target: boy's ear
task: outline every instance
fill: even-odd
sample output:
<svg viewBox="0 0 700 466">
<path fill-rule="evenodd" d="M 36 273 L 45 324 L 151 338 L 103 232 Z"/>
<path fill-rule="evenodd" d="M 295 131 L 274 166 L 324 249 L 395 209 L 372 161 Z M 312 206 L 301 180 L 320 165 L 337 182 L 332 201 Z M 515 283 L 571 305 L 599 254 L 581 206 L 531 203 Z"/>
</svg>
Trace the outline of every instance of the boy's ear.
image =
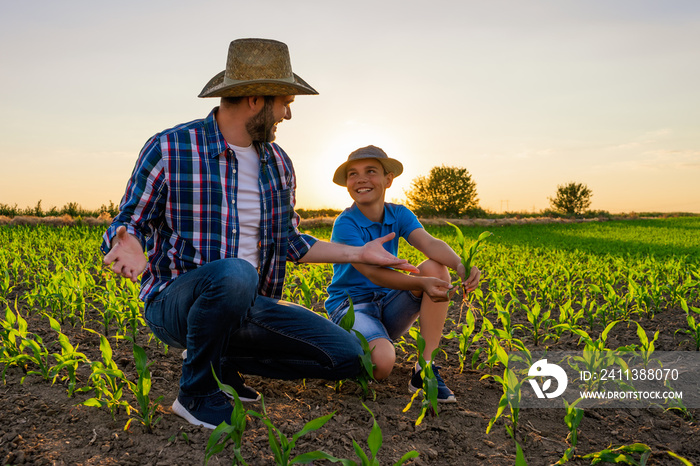
<svg viewBox="0 0 700 466">
<path fill-rule="evenodd" d="M 387 182 L 385 188 L 385 189 L 391 187 L 393 180 L 395 176 L 394 173 L 391 172 L 386 175 L 385 175 Z"/>
</svg>

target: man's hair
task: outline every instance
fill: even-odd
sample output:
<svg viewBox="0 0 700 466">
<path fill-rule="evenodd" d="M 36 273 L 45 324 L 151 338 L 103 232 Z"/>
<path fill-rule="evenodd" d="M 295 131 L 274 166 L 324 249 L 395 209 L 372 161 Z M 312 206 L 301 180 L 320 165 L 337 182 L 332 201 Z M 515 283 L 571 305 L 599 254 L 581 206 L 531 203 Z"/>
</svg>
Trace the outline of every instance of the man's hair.
<svg viewBox="0 0 700 466">
<path fill-rule="evenodd" d="M 221 97 L 221 103 L 227 105 L 227 106 L 231 105 L 235 105 L 241 102 L 245 97 L 243 96 L 239 96 L 235 97 Z"/>
</svg>

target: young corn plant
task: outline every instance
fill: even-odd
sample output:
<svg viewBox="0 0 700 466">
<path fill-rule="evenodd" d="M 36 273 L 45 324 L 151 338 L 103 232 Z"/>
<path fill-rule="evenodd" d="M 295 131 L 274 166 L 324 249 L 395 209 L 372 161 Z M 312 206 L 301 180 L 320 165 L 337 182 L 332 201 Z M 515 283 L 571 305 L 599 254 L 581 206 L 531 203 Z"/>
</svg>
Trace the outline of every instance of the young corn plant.
<svg viewBox="0 0 700 466">
<path fill-rule="evenodd" d="M 421 424 L 426 414 L 430 412 L 431 416 L 438 416 L 437 400 L 438 390 L 438 382 L 433 370 L 432 364 L 428 364 L 423 355 L 426 344 L 424 338 L 416 331 L 416 338 L 418 350 L 417 356 L 421 370 L 421 374 L 423 385 L 422 389 L 417 390 L 412 396 L 408 404 L 402 411 L 407 412 L 411 407 L 416 398 L 422 394 L 421 411 L 415 422 L 416 427 Z M 436 348 L 431 355 L 431 362 L 435 359 L 439 348 Z"/>
<path fill-rule="evenodd" d="M 656 331 L 652 339 L 650 341 L 641 325 L 637 322 L 634 323 L 637 325 L 637 335 L 640 340 L 639 351 L 639 356 L 641 357 L 644 368 L 646 369 L 650 361 L 651 357 L 655 350 L 655 343 L 659 336 L 659 331 Z"/>
<path fill-rule="evenodd" d="M 267 413 L 263 397 L 261 399 L 262 413 L 250 411 L 248 412 L 251 416 L 259 418 L 267 426 L 268 432 L 269 444 L 274 457 L 275 464 L 279 466 L 285 466 L 295 464 L 308 464 L 318 460 L 326 459 L 336 463 L 341 460 L 323 451 L 318 450 L 306 453 L 290 458 L 292 451 L 295 447 L 298 440 L 303 436 L 322 427 L 334 416 L 335 412 L 317 418 L 307 422 L 301 430 L 293 435 L 291 439 L 281 432 L 272 422 Z"/>
<path fill-rule="evenodd" d="M 59 322 L 51 316 L 47 316 L 50 322 L 50 326 L 57 334 L 58 342 L 62 352 L 52 354 L 57 364 L 49 369 L 53 377 L 54 384 L 63 370 L 67 374 L 62 376 L 60 380 L 67 383 L 67 391 L 69 397 L 73 397 L 76 390 L 77 380 L 76 372 L 80 363 L 90 364 L 90 362 L 84 353 L 78 352 L 78 346 L 74 347 L 70 342 L 68 337 L 62 333 Z M 89 388 L 78 389 L 79 392 L 89 390 Z"/>
<path fill-rule="evenodd" d="M 124 388 L 128 386 L 128 382 L 124 374 L 117 366 L 112 357 L 113 353 L 109 342 L 105 336 L 93 331 L 89 329 L 85 329 L 100 336 L 100 348 L 102 356 L 102 361 L 92 361 L 91 366 L 92 374 L 91 372 L 90 381 L 95 392 L 95 396 L 84 401 L 79 405 L 98 407 L 108 407 L 114 420 L 120 409 L 124 408 L 127 414 L 130 416 L 132 408 L 129 403 L 122 399 Z"/>
<path fill-rule="evenodd" d="M 612 447 L 596 452 L 585 455 L 581 458 L 591 460 L 591 466 L 603 462 L 621 464 L 626 464 L 636 466 L 646 466 L 651 456 L 667 455 L 677 460 L 682 464 L 686 466 L 692 466 L 692 463 L 687 459 L 669 450 L 654 452 L 650 446 L 640 443 L 634 443 L 634 444 Z"/>
<path fill-rule="evenodd" d="M 22 352 L 20 348 L 20 343 L 25 339 L 28 334 L 28 325 L 25 319 L 21 315 L 17 307 L 17 300 L 15 299 L 14 307 L 16 312 L 12 311 L 9 305 L 6 306 L 5 317 L 0 323 L 1 328 L 0 333 L 0 341 L 2 345 L 0 348 L 0 362 L 4 367 L 1 375 L 3 383 L 5 383 L 5 377 L 8 369 L 13 366 L 20 366 Z"/>
<path fill-rule="evenodd" d="M 372 362 L 371 355 L 372 351 L 366 338 L 359 332 L 353 328 L 355 320 L 354 306 L 350 297 L 349 299 L 349 308 L 346 314 L 341 320 L 339 324 L 342 328 L 349 332 L 354 333 L 360 342 L 363 352 L 360 358 L 362 368 L 361 372 L 355 379 L 362 389 L 363 395 L 363 399 L 367 399 L 369 392 L 369 384 L 374 378 L 373 374 L 375 366 Z M 335 388 L 337 390 L 342 382 Z"/>
<path fill-rule="evenodd" d="M 383 437 L 381 429 L 376 420 L 375 416 L 371 410 L 363 403 L 363 407 L 370 413 L 373 421 L 373 426 L 367 440 L 367 444 L 370 455 L 366 454 L 360 445 L 353 439 L 353 447 L 357 456 L 360 460 L 360 463 L 350 460 L 340 460 L 341 463 L 348 466 L 381 466 L 377 458 L 377 454 L 383 443 Z M 417 451 L 413 450 L 403 455 L 399 461 L 393 464 L 399 466 L 403 464 L 408 460 L 420 456 Z"/>
<path fill-rule="evenodd" d="M 137 400 L 138 408 L 132 408 L 135 416 L 130 418 L 123 429 L 127 431 L 131 423 L 134 419 L 141 423 L 145 430 L 149 433 L 153 432 L 153 428 L 162 418 L 162 416 L 156 417 L 160 405 L 159 403 L 164 396 L 160 396 L 153 401 L 149 395 L 152 383 L 151 380 L 150 366 L 153 364 L 147 362 L 147 357 L 144 349 L 133 342 L 133 350 L 135 366 L 138 374 L 138 379 L 136 383 L 128 381 L 128 385 Z"/>
<path fill-rule="evenodd" d="M 565 451 L 563 457 L 555 464 L 562 465 L 574 458 L 575 450 L 577 446 L 578 436 L 578 427 L 583 417 L 584 413 L 583 409 L 575 407 L 583 399 L 580 398 L 570 404 L 564 399 L 563 401 L 565 406 L 566 412 L 564 420 L 569 432 L 567 438 L 570 442 L 571 446 Z"/>
<path fill-rule="evenodd" d="M 692 306 L 688 305 L 686 300 L 684 298 L 681 302 L 681 306 L 686 313 L 686 318 L 689 329 L 680 329 L 676 330 L 676 334 L 680 332 L 690 335 L 693 339 L 695 344 L 695 350 L 700 352 L 700 323 L 696 322 L 695 317 L 690 313 L 693 312 L 700 315 L 700 309 Z"/>
<path fill-rule="evenodd" d="M 215 428 L 208 440 L 205 452 L 205 466 L 212 457 L 224 450 L 228 443 L 232 441 L 232 448 L 234 456 L 233 465 L 239 464 L 244 466 L 248 464 L 244 459 L 241 451 L 243 435 L 245 431 L 247 422 L 247 416 L 252 411 L 247 411 L 244 407 L 236 391 L 230 386 L 221 382 L 218 378 L 212 366 L 212 372 L 217 383 L 220 389 L 234 398 L 234 405 L 230 424 L 224 422 Z"/>
<path fill-rule="evenodd" d="M 471 271 L 473 259 L 476 253 L 479 249 L 480 244 L 493 234 L 487 231 L 482 232 L 477 239 L 470 245 L 468 245 L 465 237 L 460 228 L 449 222 L 445 222 L 454 228 L 457 236 L 457 242 L 461 250 L 459 254 L 461 262 L 465 269 L 465 273 L 468 275 Z M 453 283 L 454 286 L 458 286 L 462 283 L 458 280 Z M 466 297 L 466 293 L 463 288 L 463 296 Z"/>
<path fill-rule="evenodd" d="M 473 344 L 479 340 L 482 336 L 481 332 L 474 335 L 474 331 L 476 326 L 475 317 L 471 309 L 467 309 L 465 315 L 465 323 L 461 324 L 459 328 L 459 333 L 453 330 L 449 334 L 444 337 L 447 339 L 458 338 L 459 346 L 459 351 L 458 356 L 459 358 L 460 372 L 463 372 L 464 367 L 468 352 Z"/>
<path fill-rule="evenodd" d="M 508 357 L 506 353 L 502 350 L 499 354 L 500 363 L 505 366 L 504 372 L 502 377 L 490 374 L 485 375 L 482 379 L 491 377 L 502 385 L 503 390 L 503 394 L 499 402 L 496 414 L 490 421 L 487 427 L 486 433 L 488 434 L 495 423 L 502 417 L 510 421 L 510 425 L 506 423 L 505 426 L 506 431 L 511 437 L 515 443 L 516 449 L 516 466 L 526 466 L 527 462 L 521 446 L 516 437 L 518 427 L 522 385 L 525 381 L 530 379 L 530 377 L 525 377 L 519 381 L 515 372 L 508 367 Z M 509 413 L 504 415 L 506 408 L 508 408 Z"/>
</svg>

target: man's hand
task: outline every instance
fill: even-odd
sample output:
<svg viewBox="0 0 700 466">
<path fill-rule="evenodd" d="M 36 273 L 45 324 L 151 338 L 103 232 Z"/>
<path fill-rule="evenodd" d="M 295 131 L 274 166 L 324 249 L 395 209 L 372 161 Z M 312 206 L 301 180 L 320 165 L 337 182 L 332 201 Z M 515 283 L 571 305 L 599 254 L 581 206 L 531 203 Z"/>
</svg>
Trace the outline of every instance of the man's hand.
<svg viewBox="0 0 700 466">
<path fill-rule="evenodd" d="M 147 261 L 143 249 L 139 240 L 127 232 L 126 227 L 122 225 L 117 230 L 116 236 L 112 239 L 112 246 L 110 252 L 105 256 L 103 261 L 105 265 L 110 266 L 115 273 L 136 282 L 140 274 L 146 269 Z"/>
<path fill-rule="evenodd" d="M 420 273 L 419 269 L 411 264 L 406 260 L 397 258 L 384 249 L 382 245 L 386 242 L 394 238 L 395 234 L 393 232 L 383 237 L 378 238 L 365 244 L 361 248 L 359 260 L 355 261 L 360 263 L 374 265 L 382 267 L 391 267 L 411 272 L 416 274 Z"/>
</svg>

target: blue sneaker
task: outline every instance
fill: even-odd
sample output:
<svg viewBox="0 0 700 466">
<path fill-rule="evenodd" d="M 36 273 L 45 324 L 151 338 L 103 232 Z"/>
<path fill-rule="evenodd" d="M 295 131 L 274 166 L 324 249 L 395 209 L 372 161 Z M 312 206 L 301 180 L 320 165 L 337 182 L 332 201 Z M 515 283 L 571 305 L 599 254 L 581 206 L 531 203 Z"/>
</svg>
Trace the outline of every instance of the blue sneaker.
<svg viewBox="0 0 700 466">
<path fill-rule="evenodd" d="M 216 394 L 202 397 L 192 397 L 186 396 L 180 393 L 172 406 L 173 412 L 193 425 L 200 425 L 209 429 L 214 429 L 224 421 L 230 422 L 233 408 L 227 397 L 221 392 L 217 392 Z"/>
<path fill-rule="evenodd" d="M 245 385 L 244 380 L 238 371 L 230 370 L 225 370 L 222 374 L 222 382 L 232 387 L 236 392 L 239 398 L 243 402 L 255 402 L 261 400 L 261 395 L 256 390 L 249 386 Z M 228 398 L 232 399 L 234 398 L 227 393 L 223 392 Z"/>
<path fill-rule="evenodd" d="M 432 365 L 433 371 L 438 383 L 438 388 L 437 401 L 443 403 L 456 403 L 456 398 L 453 392 L 447 387 L 439 373 L 440 366 Z M 420 370 L 416 370 L 415 365 L 413 366 L 411 379 L 408 384 L 409 392 L 414 393 L 423 388 L 423 382 Z"/>
</svg>

